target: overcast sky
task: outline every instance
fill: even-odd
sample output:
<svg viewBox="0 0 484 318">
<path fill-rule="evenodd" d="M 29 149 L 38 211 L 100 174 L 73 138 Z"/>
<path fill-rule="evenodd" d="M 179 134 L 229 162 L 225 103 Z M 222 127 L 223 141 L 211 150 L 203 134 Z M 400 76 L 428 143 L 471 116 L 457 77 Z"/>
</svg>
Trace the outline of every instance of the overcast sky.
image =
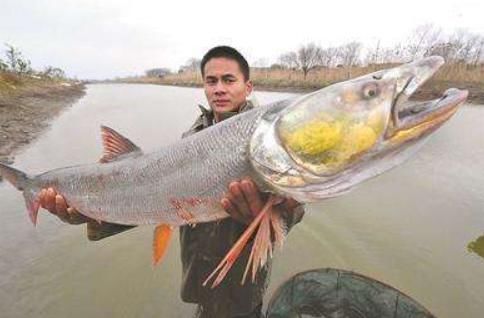
<svg viewBox="0 0 484 318">
<path fill-rule="evenodd" d="M 212 46 L 226 44 L 236 47 L 247 57 L 250 63 L 263 59 L 273 63 L 281 53 L 296 49 L 302 44 L 313 42 L 322 46 L 333 46 L 356 40 L 373 47 L 379 39 L 383 45 L 390 45 L 405 40 L 417 26 L 431 22 L 448 34 L 457 29 L 465 29 L 474 33 L 484 34 L 484 0 L 441 0 L 431 4 L 423 0 L 380 1 L 318 0 L 269 1 L 265 0 L 215 1 L 105 0 L 0 0 L 0 43 L 9 43 L 19 48 L 31 60 L 34 67 L 39 68 L 49 65 L 61 67 L 68 75 L 83 78 L 104 78 L 141 74 L 147 69 L 155 67 L 167 67 L 176 70 L 191 57 L 200 57 Z"/>
</svg>

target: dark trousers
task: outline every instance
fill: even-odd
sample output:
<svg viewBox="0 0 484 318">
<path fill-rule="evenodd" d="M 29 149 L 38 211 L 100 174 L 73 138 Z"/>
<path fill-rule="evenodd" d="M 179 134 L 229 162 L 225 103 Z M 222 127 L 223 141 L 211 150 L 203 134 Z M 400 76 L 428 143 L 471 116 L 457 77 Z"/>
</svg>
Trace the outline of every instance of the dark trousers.
<svg viewBox="0 0 484 318">
<path fill-rule="evenodd" d="M 209 306 L 205 306 L 199 305 L 196 313 L 195 318 L 263 318 L 262 309 L 262 304 L 261 304 L 255 308 L 251 313 L 233 316 L 226 313 L 224 313 L 213 308 L 209 308 Z"/>
</svg>

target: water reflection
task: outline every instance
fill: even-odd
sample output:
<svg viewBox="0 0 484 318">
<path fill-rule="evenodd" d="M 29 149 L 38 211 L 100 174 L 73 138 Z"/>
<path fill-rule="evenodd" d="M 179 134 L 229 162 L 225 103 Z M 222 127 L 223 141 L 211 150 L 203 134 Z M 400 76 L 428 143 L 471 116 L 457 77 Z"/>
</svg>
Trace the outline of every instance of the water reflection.
<svg viewBox="0 0 484 318">
<path fill-rule="evenodd" d="M 484 258 L 484 235 L 482 236 L 481 236 L 474 241 L 469 243 L 467 246 L 468 251 L 471 252 L 472 252 Z"/>
</svg>

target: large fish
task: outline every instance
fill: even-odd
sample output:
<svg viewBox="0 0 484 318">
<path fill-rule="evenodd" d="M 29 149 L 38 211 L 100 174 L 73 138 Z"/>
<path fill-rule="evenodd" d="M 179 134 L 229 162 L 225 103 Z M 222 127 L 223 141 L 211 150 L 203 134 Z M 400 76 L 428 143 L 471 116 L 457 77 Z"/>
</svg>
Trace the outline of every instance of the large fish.
<svg viewBox="0 0 484 318">
<path fill-rule="evenodd" d="M 427 136 L 450 118 L 467 97 L 467 91 L 448 89 L 440 99 L 422 102 L 412 102 L 407 99 L 444 63 L 442 57 L 430 57 L 412 63 L 374 73 L 333 85 L 304 96 L 278 102 L 243 113 L 152 153 L 145 154 L 133 143 L 110 128 L 102 127 L 104 148 L 105 152 L 99 163 L 62 168 L 31 176 L 0 163 L 0 174 L 23 193 L 31 220 L 35 223 L 39 206 L 38 196 L 41 189 L 51 187 L 64 197 L 69 205 L 88 217 L 101 221 L 130 225 L 151 224 L 159 225 L 155 232 L 155 259 L 161 258 L 172 227 L 218 220 L 229 216 L 221 206 L 220 201 L 231 181 L 248 176 L 253 178 L 261 189 L 304 202 L 311 202 L 343 194 L 361 182 L 388 170 L 404 161 L 420 146 Z M 252 267 L 253 278 L 259 266 L 263 266 L 272 249 L 271 237 L 280 242 L 284 234 L 280 218 L 272 213 L 271 206 L 277 202 L 271 196 L 265 207 L 207 281 L 218 272 L 214 285 L 219 284 L 252 234 L 257 231 L 255 242 L 246 272 Z"/>
</svg>

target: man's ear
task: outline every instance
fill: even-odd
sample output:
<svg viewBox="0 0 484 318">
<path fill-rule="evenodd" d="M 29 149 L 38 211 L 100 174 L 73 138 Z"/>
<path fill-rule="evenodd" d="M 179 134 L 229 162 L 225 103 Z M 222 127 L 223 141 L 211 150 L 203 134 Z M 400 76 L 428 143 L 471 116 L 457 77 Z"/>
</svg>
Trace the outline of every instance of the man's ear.
<svg viewBox="0 0 484 318">
<path fill-rule="evenodd" d="M 246 96 L 248 96 L 252 93 L 253 89 L 253 84 L 251 80 L 247 80 L 249 81 L 246 81 Z"/>
</svg>

